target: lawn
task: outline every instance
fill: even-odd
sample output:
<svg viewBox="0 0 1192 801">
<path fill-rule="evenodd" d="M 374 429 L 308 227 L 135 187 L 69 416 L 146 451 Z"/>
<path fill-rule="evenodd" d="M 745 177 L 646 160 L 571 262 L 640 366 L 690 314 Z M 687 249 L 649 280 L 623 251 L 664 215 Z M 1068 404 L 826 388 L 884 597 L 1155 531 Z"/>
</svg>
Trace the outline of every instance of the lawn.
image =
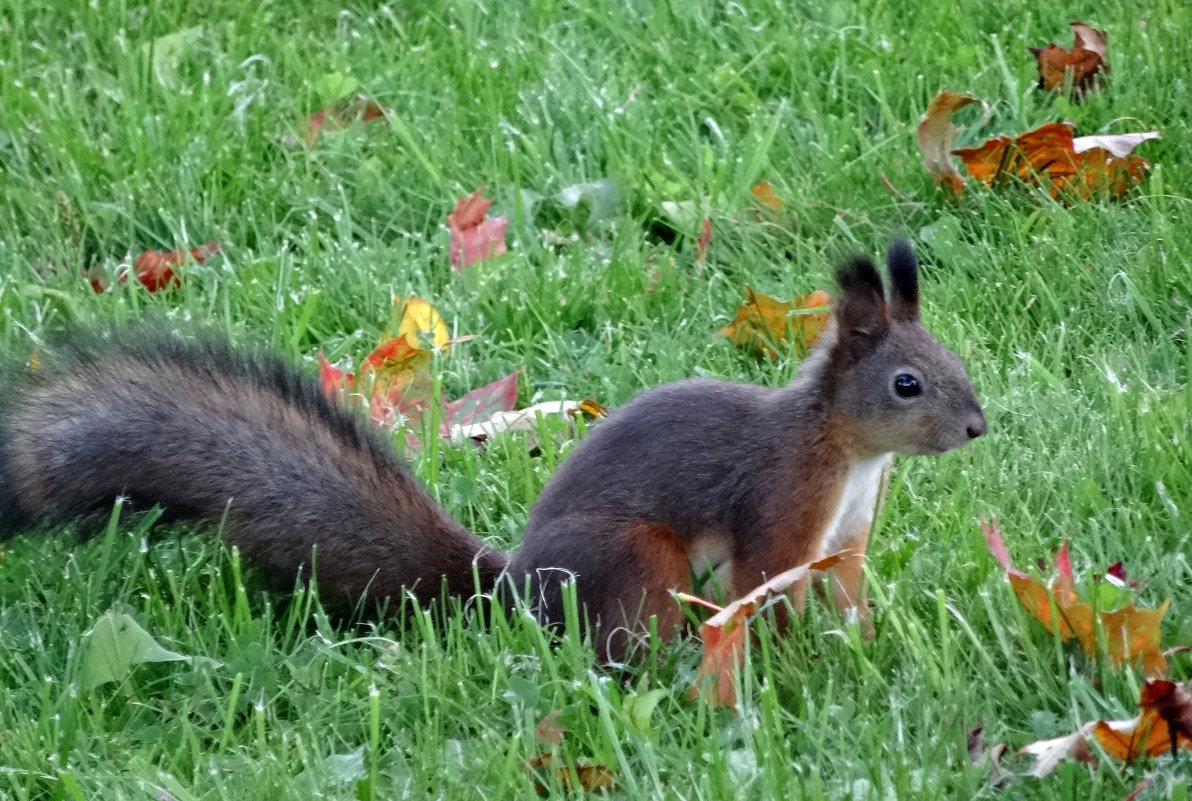
<svg viewBox="0 0 1192 801">
<path fill-rule="evenodd" d="M 610 672 L 573 636 L 554 644 L 533 622 L 456 610 L 349 628 L 328 622 L 311 594 L 268 595 L 239 558 L 207 535 L 127 515 L 82 545 L 73 531 L 30 532 L 3 545 L 0 572 L 0 798 L 21 799 L 534 798 L 527 761 L 544 751 L 534 725 L 553 711 L 567 727 L 555 763 L 605 766 L 625 798 L 975 799 L 1121 799 L 1148 776 L 1141 799 L 1188 799 L 1187 754 L 1137 764 L 1066 765 L 1042 780 L 1009 753 L 1035 739 L 1068 733 L 1086 719 L 1133 716 L 1142 675 L 1058 642 L 1025 614 L 985 545 L 978 519 L 998 517 L 1016 565 L 1048 561 L 1065 539 L 1082 579 L 1122 560 L 1145 607 L 1172 601 L 1162 627 L 1165 645 L 1192 644 L 1192 336 L 1191 5 L 1173 0 L 1132 0 L 1100 5 L 962 1 L 767 3 L 459 0 L 364 3 L 0 2 L 0 344 L 14 366 L 52 336 L 77 325 L 154 318 L 183 333 L 215 328 L 239 343 L 265 343 L 317 375 L 319 352 L 343 366 L 378 343 L 396 295 L 431 299 L 457 336 L 478 334 L 434 363 L 449 398 L 521 369 L 520 403 L 591 397 L 613 408 L 645 388 L 693 374 L 779 385 L 796 374 L 797 358 L 759 359 L 716 336 L 750 287 L 784 298 L 829 286 L 835 260 L 854 250 L 876 255 L 901 230 L 923 259 L 923 322 L 965 360 L 990 422 L 988 436 L 944 457 L 900 457 L 869 551 L 876 634 L 872 641 L 816 603 L 789 638 L 761 636 L 742 675 L 742 703 L 734 712 L 686 699 L 701 653 L 694 638 L 637 667 Z M 992 105 L 987 126 L 972 113 L 962 145 L 1068 118 L 1084 133 L 1160 130 L 1164 138 L 1138 150 L 1153 166 L 1125 198 L 1066 205 L 1028 187 L 969 188 L 959 203 L 934 187 L 920 161 L 914 130 L 930 99 L 943 87 L 974 92 Z M 511 434 L 483 448 L 429 447 L 413 457 L 413 468 L 455 516 L 494 545 L 515 548 L 529 508 L 561 457 Z M 1078 18 L 1109 31 L 1109 86 L 1079 103 L 1037 90 L 1032 46 L 1071 42 L 1067 23 Z M 193 659 L 141 666 L 123 680 L 88 689 L 81 680 L 85 635 L 107 610 L 128 613 L 163 647 Z M 446 217 L 459 197 L 481 186 L 509 221 L 509 252 L 457 274 L 451 267 Z M 119 285 L 94 293 L 83 271 L 112 275 L 126 255 L 217 239 L 223 252 L 201 266 L 184 265 L 179 289 L 155 293 Z M 304 140 L 303 117 L 355 93 L 388 106 L 389 116 Z M 617 203 L 547 210 L 530 199 L 609 178 Z M 972 764 L 965 736 L 979 724 L 985 744 L 1007 743 L 1009 779 L 995 790 L 988 764 Z M 771 215 L 749 193 L 764 178 L 782 203 Z M 706 216 L 714 232 L 701 267 L 695 239 Z M 582 795 L 543 769 L 544 793 Z M 1172 655 L 1171 677 L 1189 679 L 1192 656 Z"/>
</svg>

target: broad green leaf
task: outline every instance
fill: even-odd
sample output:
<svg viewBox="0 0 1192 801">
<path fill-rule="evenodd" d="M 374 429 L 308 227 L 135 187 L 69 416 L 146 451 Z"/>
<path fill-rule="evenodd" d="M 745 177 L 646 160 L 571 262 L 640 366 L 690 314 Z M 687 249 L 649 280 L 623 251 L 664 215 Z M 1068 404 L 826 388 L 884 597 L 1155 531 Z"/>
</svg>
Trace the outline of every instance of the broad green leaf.
<svg viewBox="0 0 1192 801">
<path fill-rule="evenodd" d="M 121 682 L 127 679 L 136 665 L 151 662 L 191 661 L 191 657 L 165 649 L 128 614 L 107 612 L 84 637 L 80 673 L 80 681 L 84 690 L 89 691 L 108 682 Z"/>
</svg>

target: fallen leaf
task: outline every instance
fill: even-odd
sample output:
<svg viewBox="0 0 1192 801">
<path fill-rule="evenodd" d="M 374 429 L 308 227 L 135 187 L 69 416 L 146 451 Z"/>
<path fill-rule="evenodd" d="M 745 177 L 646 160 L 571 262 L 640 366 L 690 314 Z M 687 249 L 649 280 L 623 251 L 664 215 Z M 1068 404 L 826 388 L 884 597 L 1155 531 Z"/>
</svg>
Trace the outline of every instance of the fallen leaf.
<svg viewBox="0 0 1192 801">
<path fill-rule="evenodd" d="M 1157 131 L 1141 133 L 1106 135 L 1092 135 L 1076 137 L 1072 140 L 1072 148 L 1074 152 L 1079 154 L 1091 149 L 1099 148 L 1118 158 L 1125 158 L 1142 142 L 1161 138 L 1161 134 Z"/>
<path fill-rule="evenodd" d="M 218 240 L 213 240 L 205 244 L 189 249 L 181 248 L 171 251 L 146 250 L 139 255 L 134 264 L 133 271 L 138 281 L 150 292 L 180 286 L 181 280 L 174 268 L 184 263 L 188 255 L 196 264 L 202 264 L 210 257 L 220 252 L 220 244 Z M 120 285 L 127 282 L 128 272 L 124 271 L 117 280 Z"/>
<path fill-rule="evenodd" d="M 580 789 L 584 790 L 615 789 L 617 784 L 614 772 L 604 765 L 595 764 L 590 760 L 582 757 L 568 763 L 558 759 L 557 747 L 562 744 L 568 727 L 559 720 L 561 710 L 556 709 L 537 722 L 534 733 L 536 741 L 552 747 L 550 751 L 539 754 L 523 763 L 523 769 L 532 775 L 544 773 L 552 778 L 565 790 Z M 536 791 L 543 796 L 549 793 L 549 784 L 535 777 Z"/>
<path fill-rule="evenodd" d="M 695 254 L 694 260 L 697 267 L 701 268 L 705 267 L 708 248 L 711 241 L 713 230 L 711 220 L 705 216 L 701 223 L 701 232 L 696 241 Z"/>
<path fill-rule="evenodd" d="M 699 633 L 704 645 L 704 654 L 699 667 L 696 681 L 689 692 L 689 698 L 704 697 L 711 706 L 736 706 L 735 676 L 744 658 L 744 641 L 749 619 L 766 598 L 787 591 L 811 572 L 828 570 L 845 556 L 845 552 L 838 552 L 780 573 L 721 609 L 708 601 L 685 594 L 676 594 L 677 599 L 720 610 L 700 626 Z"/>
<path fill-rule="evenodd" d="M 998 520 L 980 521 L 988 549 L 1005 573 L 1013 591 L 1026 611 L 1052 633 L 1057 634 L 1065 641 L 1075 639 L 1087 654 L 1095 658 L 1098 653 L 1097 634 L 1099 629 L 1104 635 L 1106 651 L 1113 665 L 1136 662 L 1147 676 L 1164 675 L 1167 669 L 1166 658 L 1162 652 L 1160 623 L 1170 604 L 1169 600 L 1154 610 L 1137 607 L 1132 601 L 1114 610 L 1096 609 L 1076 592 L 1066 542 L 1056 556 L 1058 578 L 1049 586 L 1013 567 L 1010 562 Z"/>
<path fill-rule="evenodd" d="M 555 780 L 562 789 L 569 791 L 578 789 L 587 791 L 604 789 L 608 790 L 617 789 L 616 774 L 606 766 L 592 763 L 589 759 L 580 758 L 571 763 L 565 763 L 557 759 L 554 753 L 545 753 L 529 759 L 525 766 L 531 772 L 544 771 Z M 550 787 L 546 782 L 535 780 L 536 791 L 541 795 L 549 795 Z"/>
<path fill-rule="evenodd" d="M 1096 765 L 1097 761 L 1090 748 L 1088 739 L 1093 729 L 1099 721 L 1092 721 L 1085 724 L 1072 734 L 1031 743 L 1020 749 L 1018 753 L 1034 756 L 1037 760 L 1031 774 L 1037 778 L 1042 778 L 1050 774 L 1066 759 L 1070 758 Z M 1133 721 L 1110 721 L 1107 725 L 1130 725 Z"/>
<path fill-rule="evenodd" d="M 590 417 L 606 416 L 603 407 L 591 400 L 577 401 L 551 401 L 543 402 L 518 410 L 498 411 L 485 418 L 463 424 L 457 423 L 452 424 L 449 431 L 444 434 L 451 442 L 456 444 L 470 440 L 477 442 L 483 442 L 498 434 L 513 431 L 531 431 L 537 428 L 539 417 L 569 417 L 581 412 Z M 601 410 L 594 413 L 594 409 Z"/>
<path fill-rule="evenodd" d="M 89 691 L 105 683 L 126 681 L 137 664 L 178 661 L 191 662 L 196 658 L 165 649 L 128 614 L 109 611 L 101 617 L 84 637 L 79 669 L 79 679 L 83 690 Z"/>
<path fill-rule="evenodd" d="M 1130 152 L 1137 144 L 1160 136 L 1157 132 L 1091 138 L 1081 144 L 1082 149 L 1077 152 L 1071 125 L 1064 123 L 1048 123 L 1012 139 L 1007 136 L 994 137 L 977 147 L 956 149 L 951 152 L 962 160 L 970 176 L 990 187 L 1006 176 L 1025 184 L 1046 186 L 1053 197 L 1077 198 L 1086 200 L 1099 196 L 1119 197 L 1142 179 L 1148 166 L 1146 161 Z"/>
<path fill-rule="evenodd" d="M 318 357 L 320 368 L 320 378 L 322 390 L 325 396 L 333 400 L 339 397 L 342 392 L 351 390 L 354 386 L 354 375 L 350 372 L 333 366 L 320 351 Z"/>
<path fill-rule="evenodd" d="M 1067 86 L 1072 86 L 1073 98 L 1078 101 L 1087 91 L 1104 88 L 1104 79 L 1110 71 L 1107 61 L 1107 36 L 1105 32 L 1091 27 L 1079 21 L 1069 23 L 1074 36 L 1074 45 L 1069 51 L 1052 42 L 1043 48 L 1027 48 L 1035 55 L 1039 76 L 1038 88 L 1061 94 Z"/>
<path fill-rule="evenodd" d="M 965 179 L 957 172 L 950 156 L 958 136 L 963 129 L 953 124 L 951 118 L 957 110 L 975 104 L 980 104 L 984 110 L 983 124 L 988 122 L 990 111 L 986 102 L 972 95 L 947 90 L 943 90 L 933 98 L 922 118 L 917 130 L 917 140 L 923 156 L 923 163 L 937 185 L 943 184 L 958 195 L 962 192 Z"/>
<path fill-rule="evenodd" d="M 1167 680 L 1149 679 L 1142 687 L 1139 700 L 1140 714 L 1130 720 L 1088 721 L 1072 734 L 1028 744 L 1019 753 L 1030 754 L 1038 759 L 1031 775 L 1041 778 L 1054 771 L 1063 760 L 1070 758 L 1097 764 L 1089 744 L 1094 739 L 1110 757 L 1130 764 L 1143 757 L 1152 758 L 1168 753 L 1174 755 L 1179 748 L 1192 749 L 1192 699 L 1187 688 Z"/>
<path fill-rule="evenodd" d="M 411 346 L 417 347 L 449 350 L 450 342 L 447 326 L 443 317 L 429 301 L 416 297 L 404 298 L 395 296 L 391 314 L 391 322 L 397 320 L 396 332 L 391 336 L 398 337 L 406 337 Z"/>
<path fill-rule="evenodd" d="M 556 709 L 538 721 L 535 727 L 535 739 L 539 742 L 554 745 L 561 744 L 567 729 L 566 725 L 559 721 L 560 710 Z"/>
<path fill-rule="evenodd" d="M 444 436 L 453 440 L 455 427 L 469 426 L 491 418 L 496 414 L 510 412 L 515 408 L 517 399 L 519 371 L 515 371 L 506 376 L 469 392 L 460 398 L 446 404 L 442 424 Z"/>
<path fill-rule="evenodd" d="M 368 394 L 370 418 L 378 426 L 391 427 L 403 421 L 407 423 L 407 428 L 416 429 L 420 427 L 422 414 L 429 408 L 433 391 L 433 382 L 429 370 L 432 351 L 414 344 L 407 334 L 382 341 L 362 362 L 360 373 L 364 378 L 365 390 Z"/>
<path fill-rule="evenodd" d="M 386 118 L 388 107 L 357 94 L 352 98 L 326 106 L 303 120 L 303 140 L 308 147 L 313 146 L 321 135 L 341 131 L 355 124 Z M 286 144 L 293 146 L 297 144 L 297 140 L 291 137 L 286 139 Z"/>
<path fill-rule="evenodd" d="M 778 348 L 793 340 L 795 353 L 799 357 L 805 356 L 816 341 L 829 316 L 830 297 L 823 289 L 799 296 L 790 302 L 781 301 L 745 286 L 746 301 L 738 308 L 733 320 L 718 331 L 738 347 L 750 349 L 760 355 L 775 359 L 779 354 Z"/>
<path fill-rule="evenodd" d="M 777 196 L 772 187 L 764 178 L 751 188 L 751 193 L 758 204 L 771 215 L 777 214 L 782 208 L 782 200 Z"/>
<path fill-rule="evenodd" d="M 450 257 L 455 270 L 460 271 L 475 263 L 507 252 L 506 239 L 507 218 L 503 215 L 495 218 L 486 218 L 487 213 L 494 201 L 482 197 L 483 185 L 474 192 L 460 198 L 447 219 L 451 234 Z"/>
</svg>

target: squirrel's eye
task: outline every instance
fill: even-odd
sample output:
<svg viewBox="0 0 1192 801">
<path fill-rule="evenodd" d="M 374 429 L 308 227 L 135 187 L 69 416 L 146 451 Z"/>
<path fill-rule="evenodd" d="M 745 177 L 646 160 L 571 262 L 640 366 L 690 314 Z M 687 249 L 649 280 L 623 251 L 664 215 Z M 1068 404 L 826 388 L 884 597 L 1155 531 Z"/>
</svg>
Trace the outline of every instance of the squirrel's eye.
<svg viewBox="0 0 1192 801">
<path fill-rule="evenodd" d="M 920 383 L 914 376 L 906 373 L 901 373 L 896 376 L 894 380 L 894 389 L 897 395 L 904 398 L 910 398 L 920 395 L 922 391 Z"/>
</svg>

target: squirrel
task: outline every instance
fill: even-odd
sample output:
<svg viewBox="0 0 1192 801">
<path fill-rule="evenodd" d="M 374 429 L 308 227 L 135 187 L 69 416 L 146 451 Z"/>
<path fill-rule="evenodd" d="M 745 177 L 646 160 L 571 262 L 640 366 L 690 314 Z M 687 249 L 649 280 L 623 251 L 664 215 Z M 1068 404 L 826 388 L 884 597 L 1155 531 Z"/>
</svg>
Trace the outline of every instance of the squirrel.
<svg viewBox="0 0 1192 801">
<path fill-rule="evenodd" d="M 685 625 L 685 615 L 671 593 L 701 590 L 700 578 L 715 580 L 725 594 L 745 592 L 770 576 L 830 552 L 848 550 L 832 571 L 831 594 L 836 607 L 868 621 L 862 565 L 878 497 L 891 453 L 939 454 L 985 434 L 987 423 L 961 361 L 920 326 L 918 264 L 910 246 L 899 239 L 887 255 L 890 297 L 872 260 L 856 255 L 836 272 L 840 289 L 829 325 L 792 384 L 779 388 L 701 379 L 680 380 L 645 391 L 595 426 L 561 463 L 530 511 L 522 546 L 510 555 L 494 550 L 450 516 L 415 479 L 382 432 L 325 396 L 316 380 L 298 373 L 278 356 L 236 350 L 224 341 L 145 337 L 137 328 L 105 337 L 74 337 L 0 395 L 0 537 L 9 537 L 38 524 L 100 514 L 121 496 L 138 508 L 160 507 L 166 515 L 221 525 L 224 538 L 269 579 L 284 587 L 314 561 L 324 605 L 351 609 L 363 599 L 381 604 L 407 593 L 423 603 L 496 590 L 506 575 L 545 625 L 563 623 L 565 588 L 572 581 L 596 649 L 609 662 L 621 662 L 652 621 L 664 637 Z M 801 609 L 806 586 L 793 589 L 794 609 Z"/>
</svg>

